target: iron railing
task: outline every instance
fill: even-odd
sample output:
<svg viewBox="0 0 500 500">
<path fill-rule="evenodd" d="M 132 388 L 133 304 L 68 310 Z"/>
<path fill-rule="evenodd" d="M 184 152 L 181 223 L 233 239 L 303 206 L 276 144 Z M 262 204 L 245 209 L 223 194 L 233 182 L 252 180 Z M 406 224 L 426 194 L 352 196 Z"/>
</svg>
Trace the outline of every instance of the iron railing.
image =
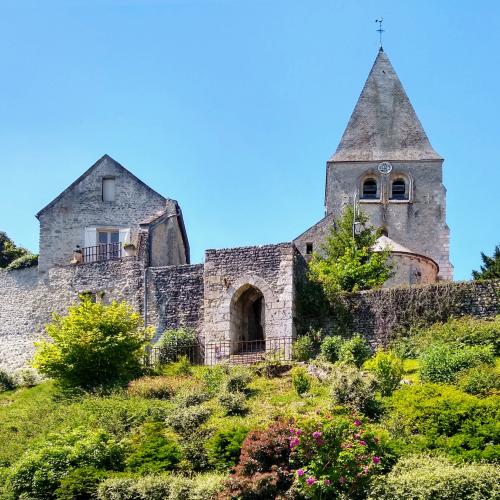
<svg viewBox="0 0 500 500">
<path fill-rule="evenodd" d="M 182 356 L 187 357 L 192 364 L 203 365 L 215 365 L 220 363 L 231 364 L 241 364 L 245 365 L 257 363 L 272 355 L 273 360 L 280 361 L 289 361 L 292 357 L 292 337 L 274 337 L 263 340 L 247 341 L 234 341 L 226 340 L 213 342 L 189 344 L 175 343 L 164 345 L 160 347 L 150 346 L 145 362 L 149 366 L 159 366 L 176 361 Z"/>
<path fill-rule="evenodd" d="M 88 263 L 120 259 L 122 256 L 122 243 L 111 243 L 109 244 L 101 244 L 94 246 L 86 247 L 82 248 L 82 259 L 83 263 Z"/>
</svg>

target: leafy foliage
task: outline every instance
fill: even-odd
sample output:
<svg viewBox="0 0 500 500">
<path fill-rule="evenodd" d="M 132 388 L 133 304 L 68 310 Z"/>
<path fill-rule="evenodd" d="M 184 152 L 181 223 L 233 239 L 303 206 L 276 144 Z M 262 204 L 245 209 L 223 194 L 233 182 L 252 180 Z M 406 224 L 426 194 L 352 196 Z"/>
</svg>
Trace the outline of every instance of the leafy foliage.
<svg viewBox="0 0 500 500">
<path fill-rule="evenodd" d="M 481 258 L 483 263 L 480 267 L 480 271 L 473 271 L 472 275 L 475 280 L 494 279 L 500 278 L 500 245 L 497 245 L 492 256 L 490 257 L 481 252 Z"/>
<path fill-rule="evenodd" d="M 244 393 L 236 391 L 233 392 L 225 391 L 220 394 L 218 400 L 219 404 L 224 410 L 226 415 L 242 415 L 246 413 L 248 409 L 246 402 L 246 397 Z"/>
<path fill-rule="evenodd" d="M 173 396 L 175 389 L 172 385 L 170 378 L 158 376 L 154 377 L 144 376 L 129 382 L 127 390 L 129 394 L 149 399 L 169 399 Z"/>
<path fill-rule="evenodd" d="M 341 336 L 326 336 L 322 341 L 320 350 L 322 358 L 326 361 L 333 363 L 337 362 L 340 358 L 340 350 L 344 340 Z"/>
<path fill-rule="evenodd" d="M 385 401 L 386 409 L 385 425 L 397 440 L 400 452 L 406 453 L 430 450 L 439 450 L 459 459 L 474 460 L 500 461 L 500 430 L 497 424 L 500 418 L 500 410 L 497 397 L 480 398 L 466 394 L 451 386 L 427 383 L 428 384 L 404 386 Z"/>
<path fill-rule="evenodd" d="M 9 373 L 5 371 L 0 369 L 0 392 L 1 392 L 14 389 L 16 386 L 15 382 L 13 378 Z"/>
<path fill-rule="evenodd" d="M 33 364 L 42 374 L 55 379 L 63 386 L 91 389 L 102 386 L 126 382 L 140 372 L 145 346 L 152 333 L 150 329 L 143 328 L 141 317 L 124 302 L 107 305 L 95 303 L 85 297 L 80 303 L 69 308 L 68 313 L 64 316 L 54 314 L 52 322 L 45 326 L 51 342 L 44 340 L 36 343 L 37 349 Z"/>
<path fill-rule="evenodd" d="M 465 372 L 460 378 L 458 386 L 465 392 L 474 395 L 485 396 L 500 391 L 500 373 L 497 372 L 494 367 L 487 365 L 480 365 Z"/>
<path fill-rule="evenodd" d="M 315 357 L 317 350 L 317 344 L 311 335 L 307 334 L 298 338 L 293 344 L 293 358 L 298 361 L 307 361 Z"/>
<path fill-rule="evenodd" d="M 391 351 L 377 351 L 375 355 L 364 363 L 364 368 L 374 374 L 377 380 L 379 389 L 383 397 L 384 396 L 390 396 L 395 389 L 397 389 L 404 373 L 403 365 L 403 361 Z"/>
<path fill-rule="evenodd" d="M 251 372 L 247 368 L 241 367 L 234 367 L 230 369 L 225 382 L 225 390 L 229 392 L 237 392 L 241 393 L 247 390 L 247 387 L 250 382 L 252 378 Z"/>
<path fill-rule="evenodd" d="M 340 219 L 336 221 L 325 241 L 319 253 L 315 253 L 309 264 L 309 275 L 311 280 L 320 283 L 327 297 L 332 301 L 343 291 L 351 292 L 373 288 L 381 285 L 391 276 L 390 266 L 387 261 L 390 252 L 376 252 L 371 249 L 380 235 L 380 231 L 368 225 L 368 217 L 361 212 L 356 216 L 357 222 L 362 229 L 353 237 L 354 210 L 351 206 L 345 209 Z"/>
<path fill-rule="evenodd" d="M 500 471 L 497 466 L 482 464 L 456 464 L 446 458 L 426 455 L 414 455 L 400 460 L 386 476 L 378 477 L 371 489 L 369 500 L 406 500 L 410 499 L 433 500 L 467 499 L 484 500 L 500 498 Z"/>
<path fill-rule="evenodd" d="M 171 426 L 174 431 L 184 436 L 188 436 L 198 430 L 199 426 L 207 421 L 211 413 L 210 409 L 200 406 L 186 407 L 180 407 L 175 409 L 167 416 L 166 423 Z"/>
<path fill-rule="evenodd" d="M 358 368 L 362 366 L 365 361 L 372 355 L 371 350 L 365 338 L 358 334 L 357 334 L 343 342 L 340 348 L 340 361 L 344 363 L 356 365 Z"/>
<path fill-rule="evenodd" d="M 109 472 L 97 469 L 93 467 L 82 467 L 71 470 L 61 478 L 59 487 L 54 492 L 57 500 L 85 500 L 97 498 L 97 491 L 99 483 L 104 480 L 109 476 Z"/>
<path fill-rule="evenodd" d="M 298 395 L 302 395 L 310 390 L 311 382 L 309 377 L 305 368 L 301 367 L 294 367 L 291 373 L 292 379 L 292 383 Z"/>
<path fill-rule="evenodd" d="M 5 232 L 0 231 L 0 268 L 5 268 L 11 263 L 29 252 L 26 249 L 16 246 L 13 241 L 9 238 Z"/>
<path fill-rule="evenodd" d="M 181 356 L 185 356 L 189 359 L 190 355 L 193 355 L 196 349 L 198 341 L 197 335 L 195 331 L 191 329 L 183 327 L 175 329 L 169 329 L 164 332 L 159 340 L 156 344 L 155 347 L 161 348 L 160 355 L 160 363 L 165 364 L 177 361 Z"/>
<path fill-rule="evenodd" d="M 22 269 L 32 267 L 38 265 L 38 255 L 36 254 L 27 253 L 23 255 L 10 262 L 6 268 L 7 270 L 11 270 Z"/>
<path fill-rule="evenodd" d="M 210 463 L 214 466 L 216 470 L 222 471 L 227 470 L 234 466 L 238 461 L 240 454 L 242 444 L 248 433 L 248 427 L 236 425 L 232 425 L 227 427 L 219 429 L 207 442 L 206 447 Z"/>
<path fill-rule="evenodd" d="M 434 382 L 451 383 L 456 380 L 461 371 L 486 363 L 492 364 L 494 359 L 492 346 L 466 346 L 458 348 L 454 346 L 440 343 L 436 343 L 429 346 L 421 355 L 419 359 L 420 363 L 420 377 L 423 382 Z"/>
</svg>

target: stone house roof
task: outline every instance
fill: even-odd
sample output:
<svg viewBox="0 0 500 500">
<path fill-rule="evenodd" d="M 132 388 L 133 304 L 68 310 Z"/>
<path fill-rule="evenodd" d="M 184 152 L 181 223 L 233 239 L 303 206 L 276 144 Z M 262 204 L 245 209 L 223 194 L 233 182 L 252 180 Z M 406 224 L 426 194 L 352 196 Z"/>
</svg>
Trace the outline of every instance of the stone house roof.
<svg viewBox="0 0 500 500">
<path fill-rule="evenodd" d="M 329 162 L 376 161 L 439 160 L 443 159 L 433 148 L 397 75 L 388 57 L 381 47 L 379 51 L 335 154 L 330 158 Z"/>
</svg>

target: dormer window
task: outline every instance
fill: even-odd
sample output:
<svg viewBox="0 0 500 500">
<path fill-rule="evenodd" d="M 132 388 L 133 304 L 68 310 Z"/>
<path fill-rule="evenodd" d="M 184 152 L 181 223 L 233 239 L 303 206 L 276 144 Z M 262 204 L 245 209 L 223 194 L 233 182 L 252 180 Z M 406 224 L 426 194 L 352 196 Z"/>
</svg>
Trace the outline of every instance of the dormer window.
<svg viewBox="0 0 500 500">
<path fill-rule="evenodd" d="M 115 179 L 114 177 L 110 177 L 108 178 L 103 178 L 102 181 L 102 201 L 107 202 L 111 202 L 115 201 Z"/>
<path fill-rule="evenodd" d="M 403 178 L 397 178 L 392 182 L 391 191 L 391 200 L 408 200 L 408 195 L 407 184 Z"/>
<path fill-rule="evenodd" d="M 361 198 L 364 199 L 378 199 L 377 187 L 377 183 L 376 179 L 372 178 L 368 178 L 363 182 L 362 189 L 362 194 Z"/>
</svg>

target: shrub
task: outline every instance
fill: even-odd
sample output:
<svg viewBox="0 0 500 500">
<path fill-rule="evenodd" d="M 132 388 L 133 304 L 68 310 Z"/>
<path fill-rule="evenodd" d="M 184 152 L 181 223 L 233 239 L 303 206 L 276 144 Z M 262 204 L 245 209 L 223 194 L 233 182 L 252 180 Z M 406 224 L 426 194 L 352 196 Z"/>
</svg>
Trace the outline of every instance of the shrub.
<svg viewBox="0 0 500 500">
<path fill-rule="evenodd" d="M 190 359 L 196 354 L 198 342 L 197 334 L 194 330 L 183 327 L 175 329 L 169 329 L 164 332 L 155 346 L 161 348 L 160 353 L 160 363 L 165 364 L 177 361 L 182 355 Z"/>
<path fill-rule="evenodd" d="M 132 441 L 132 452 L 128 457 L 126 461 L 127 469 L 134 472 L 143 473 L 153 473 L 165 471 L 170 471 L 176 469 L 182 458 L 181 450 L 175 439 L 167 435 L 161 423 L 148 423 L 143 425 Z"/>
<path fill-rule="evenodd" d="M 346 406 L 353 410 L 362 412 L 368 415 L 372 415 L 376 412 L 377 408 L 375 397 L 376 381 L 372 374 L 358 370 L 357 368 L 347 365 L 334 367 L 330 376 L 331 390 L 331 394 L 335 404 Z"/>
<path fill-rule="evenodd" d="M 246 403 L 246 397 L 244 393 L 238 392 L 230 392 L 226 391 L 221 393 L 218 399 L 218 402 L 225 411 L 226 415 L 240 415 L 245 414 L 248 410 Z"/>
<path fill-rule="evenodd" d="M 219 499 L 232 499 L 236 498 L 246 500 L 261 498 L 281 498 L 289 488 L 292 482 L 292 475 L 289 469 L 289 457 L 290 453 L 289 438 L 289 428 L 284 422 L 278 422 L 263 430 L 252 430 L 243 441 L 239 464 L 235 467 L 234 472 L 226 483 L 226 486 Z"/>
<path fill-rule="evenodd" d="M 6 268 L 8 270 L 24 269 L 25 268 L 36 266 L 38 265 L 38 254 L 32 254 L 28 253 L 17 258 L 11 262 L 9 264 Z"/>
<path fill-rule="evenodd" d="M 202 375 L 202 379 L 205 385 L 206 389 L 210 395 L 214 395 L 218 393 L 221 388 L 228 373 L 228 368 L 220 365 L 216 365 L 212 366 L 205 367 Z"/>
<path fill-rule="evenodd" d="M 114 302 L 109 305 L 94 303 L 89 298 L 83 298 L 80 303 L 69 308 L 66 316 L 53 315 L 53 322 L 46 325 L 46 330 L 52 342 L 44 340 L 36 343 L 37 348 L 33 364 L 42 374 L 55 379 L 64 386 L 92 389 L 96 387 L 126 382 L 138 374 L 141 370 L 145 346 L 152 330 L 142 328 L 142 318 L 125 303 Z"/>
<path fill-rule="evenodd" d="M 195 389 L 188 389 L 183 391 L 179 393 L 175 399 L 176 404 L 181 407 L 186 407 L 199 405 L 204 402 L 210 399 L 210 394 L 206 392 L 199 388 Z"/>
<path fill-rule="evenodd" d="M 232 367 L 229 372 L 226 379 L 225 386 L 226 391 L 231 392 L 244 392 L 247 388 L 248 384 L 251 382 L 252 378 L 251 372 L 247 368 L 239 367 Z"/>
<path fill-rule="evenodd" d="M 182 470 L 191 473 L 207 470 L 209 466 L 209 460 L 207 451 L 205 446 L 210 434 L 210 430 L 203 428 L 183 436 L 182 444 L 182 448 L 184 460 L 181 464 Z"/>
<path fill-rule="evenodd" d="M 39 384 L 42 380 L 42 378 L 35 369 L 31 368 L 22 368 L 15 371 L 12 376 L 14 383 L 16 387 L 33 387 Z"/>
<path fill-rule="evenodd" d="M 388 474 L 377 479 L 373 485 L 369 496 L 369 500 L 405 500 L 409 499 L 434 500 L 465 499 L 484 500 L 496 498 L 500 498 L 500 470 L 495 465 L 479 464 L 456 464 L 443 457 L 436 457 L 425 455 L 417 455 L 401 459 Z"/>
<path fill-rule="evenodd" d="M 310 390 L 311 383 L 309 377 L 305 368 L 301 367 L 294 367 L 291 374 L 292 376 L 292 383 L 298 395 L 302 396 L 302 395 Z"/>
<path fill-rule="evenodd" d="M 109 476 L 109 472 L 104 471 L 89 467 L 82 467 L 70 471 L 60 480 L 60 485 L 55 491 L 55 497 L 59 500 L 86 500 L 96 498 L 97 494 L 98 485 Z"/>
<path fill-rule="evenodd" d="M 194 406 L 185 408 L 181 407 L 174 410 L 167 416 L 166 423 L 169 425 L 177 432 L 182 435 L 188 436 L 196 431 L 201 425 L 207 421 L 210 416 L 211 412 L 209 409 L 201 406 Z"/>
<path fill-rule="evenodd" d="M 54 492 L 60 485 L 61 479 L 66 476 L 68 472 L 75 468 L 88 467 L 99 469 L 118 470 L 123 466 L 124 448 L 106 433 L 100 430 L 89 432 L 78 430 L 63 435 L 52 436 L 39 447 L 28 451 L 11 467 L 9 477 L 9 485 L 15 495 L 23 495 L 30 498 L 52 498 Z"/>
<path fill-rule="evenodd" d="M 340 358 L 340 350 L 342 345 L 344 341 L 341 336 L 326 336 L 322 341 L 320 350 L 322 358 L 326 361 L 333 363 L 337 362 Z"/>
<path fill-rule="evenodd" d="M 371 350 L 366 340 L 358 334 L 343 342 L 340 348 L 340 356 L 339 358 L 341 362 L 356 365 L 358 368 L 362 366 L 365 361 L 371 356 Z"/>
<path fill-rule="evenodd" d="M 419 359 L 420 363 L 420 377 L 422 381 L 449 383 L 454 382 L 461 371 L 485 363 L 491 364 L 494 361 L 493 350 L 491 346 L 466 346 L 458 348 L 453 346 L 437 343 L 429 346 L 421 355 Z"/>
<path fill-rule="evenodd" d="M 383 458 L 379 440 L 364 422 L 356 418 L 326 414 L 315 414 L 301 417 L 296 420 L 290 430 L 290 446 L 292 450 L 290 460 L 295 470 L 295 481 L 294 490 L 299 493 L 299 498 L 362 498 L 367 490 L 371 476 L 381 472 L 385 458 Z"/>
<path fill-rule="evenodd" d="M 464 392 L 475 395 L 485 396 L 496 391 L 500 390 L 500 374 L 496 371 L 494 367 L 487 365 L 480 365 L 465 372 L 461 377 L 459 381 L 459 386 Z"/>
<path fill-rule="evenodd" d="M 377 351 L 374 357 L 365 362 L 364 367 L 366 369 L 374 374 L 377 380 L 379 390 L 383 396 L 390 396 L 394 390 L 398 387 L 404 373 L 403 364 L 402 360 L 395 355 L 393 351 Z"/>
<path fill-rule="evenodd" d="M 182 356 L 178 356 L 176 361 L 172 363 L 171 367 L 171 371 L 174 375 L 181 376 L 190 376 L 192 373 L 192 367 L 189 358 L 183 355 Z"/>
<path fill-rule="evenodd" d="M 425 350 L 433 343 L 453 344 L 458 346 L 491 345 L 494 347 L 495 355 L 500 357 L 500 315 L 497 315 L 494 319 L 490 320 L 486 319 L 479 319 L 471 317 L 452 318 L 444 323 L 437 323 L 426 329 L 419 332 L 416 337 L 416 342 L 421 350 Z"/>
<path fill-rule="evenodd" d="M 0 392 L 11 390 L 15 388 L 15 383 L 12 376 L 4 370 L 0 370 Z"/>
<path fill-rule="evenodd" d="M 242 444 L 248 433 L 248 428 L 242 426 L 235 425 L 220 429 L 208 440 L 206 447 L 210 464 L 217 470 L 222 471 L 228 470 L 236 464 L 239 458 Z"/>
<path fill-rule="evenodd" d="M 497 398 L 493 397 L 480 398 L 464 393 L 452 386 L 427 383 L 427 384 L 403 386 L 385 401 L 387 413 L 383 423 L 396 440 L 395 445 L 403 453 L 437 450 L 459 459 L 496 461 L 500 461 L 500 435 L 497 423 L 500 418 L 500 411 Z"/>
<path fill-rule="evenodd" d="M 317 353 L 317 347 L 315 342 L 309 334 L 303 336 L 298 338 L 293 344 L 293 359 L 300 361 L 307 361 L 315 357 Z"/>
<path fill-rule="evenodd" d="M 150 377 L 146 376 L 132 381 L 128 385 L 127 391 L 130 395 L 150 399 L 169 399 L 175 394 L 169 377 L 160 377 L 162 376 Z"/>
</svg>

